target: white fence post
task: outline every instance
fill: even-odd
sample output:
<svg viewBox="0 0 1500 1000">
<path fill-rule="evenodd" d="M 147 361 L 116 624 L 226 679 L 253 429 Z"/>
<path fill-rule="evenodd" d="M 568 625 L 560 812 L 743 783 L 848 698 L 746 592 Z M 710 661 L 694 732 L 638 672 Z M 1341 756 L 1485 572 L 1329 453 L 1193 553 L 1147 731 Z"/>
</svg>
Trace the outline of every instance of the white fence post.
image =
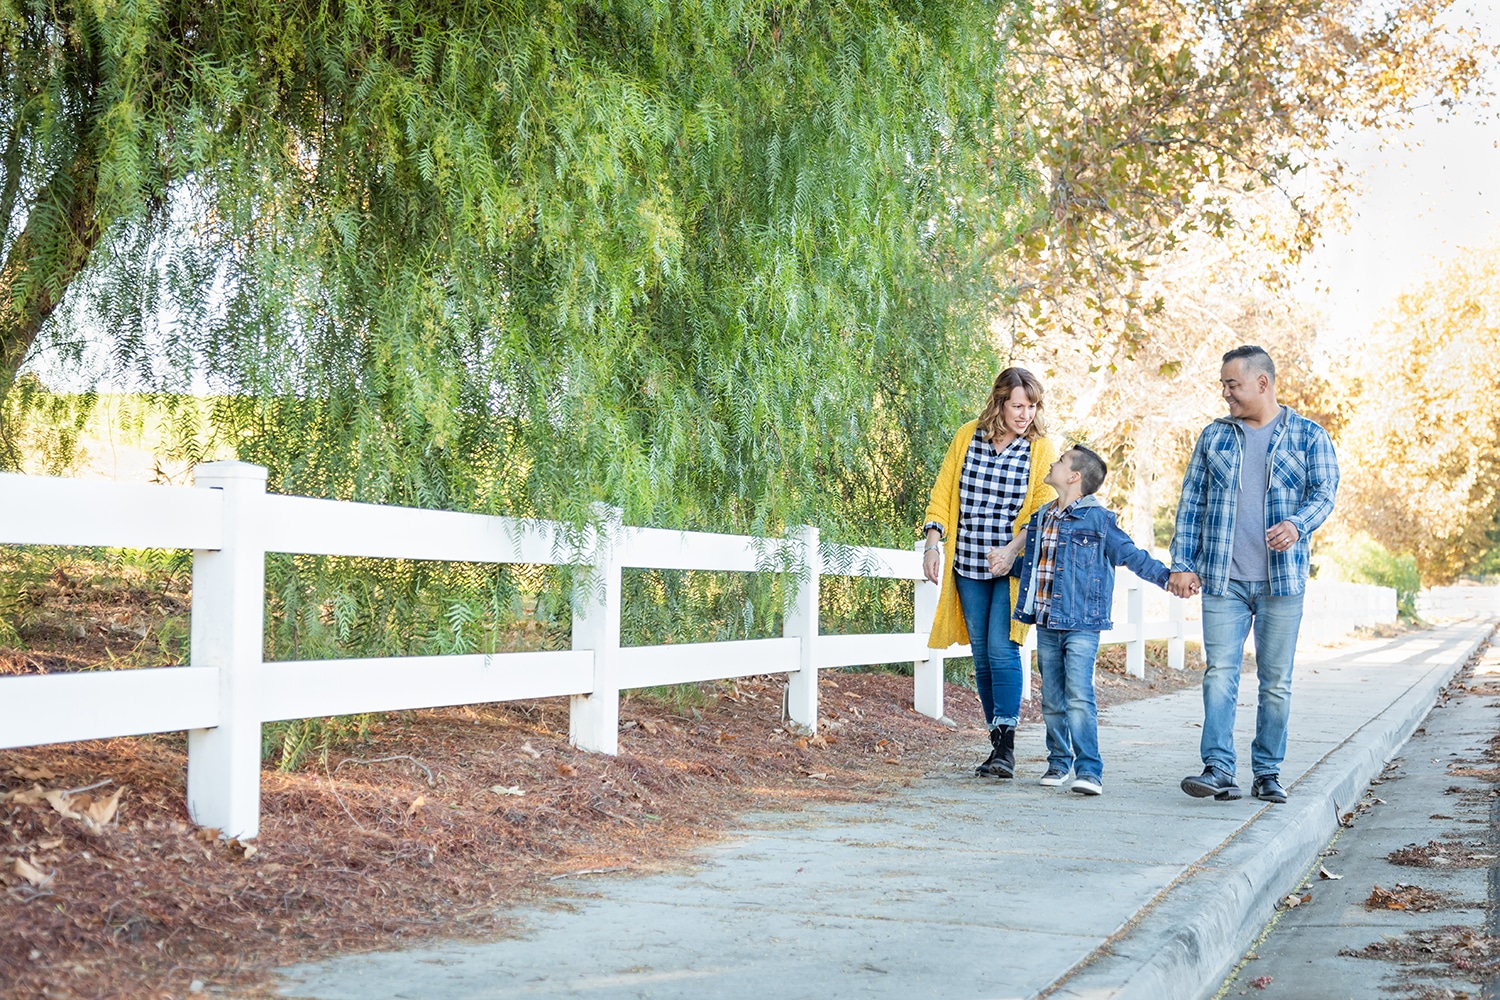
<svg viewBox="0 0 1500 1000">
<path fill-rule="evenodd" d="M 793 582 L 793 589 L 788 593 L 784 617 L 783 636 L 800 638 L 799 667 L 788 674 L 787 714 L 791 723 L 809 732 L 816 732 L 818 713 L 818 673 L 815 652 L 819 631 L 819 604 L 821 561 L 819 529 L 813 526 L 803 526 L 788 533 L 788 540 L 800 548 L 804 570 L 802 576 Z"/>
<path fill-rule="evenodd" d="M 1145 669 L 1145 651 L 1144 584 L 1137 579 L 1130 581 L 1127 591 L 1127 620 L 1131 627 L 1132 637 L 1127 643 L 1126 668 L 1128 675 L 1144 679 Z"/>
<path fill-rule="evenodd" d="M 1184 599 L 1169 594 L 1168 599 L 1169 620 L 1174 627 L 1174 635 L 1168 639 L 1168 667 L 1179 671 L 1185 669 L 1185 619 L 1186 603 Z"/>
<path fill-rule="evenodd" d="M 572 606 L 572 649 L 593 651 L 593 690 L 589 695 L 572 695 L 570 705 L 570 742 L 581 749 L 613 755 L 618 752 L 619 700 L 617 665 L 621 628 L 621 571 L 618 548 L 622 540 L 622 510 L 599 503 L 594 510 L 597 525 L 592 529 L 590 560 L 593 566 L 588 576 L 575 578 Z"/>
<path fill-rule="evenodd" d="M 926 652 L 926 658 L 913 661 L 914 688 L 914 707 L 916 711 L 934 719 L 941 719 L 944 714 L 944 657 L 942 651 L 928 648 L 926 643 L 931 631 L 940 594 L 940 587 L 923 577 L 915 581 L 914 600 L 914 632 L 919 638 L 921 652 Z M 920 559 L 924 555 L 925 539 L 914 545 Z"/>
<path fill-rule="evenodd" d="M 199 464 L 195 469 L 195 487 L 223 490 L 223 531 L 220 549 L 194 551 L 191 619 L 191 665 L 219 669 L 219 724 L 214 728 L 188 730 L 187 800 L 190 817 L 201 826 L 219 828 L 224 836 L 245 839 L 257 836 L 259 822 L 261 735 L 259 678 L 264 646 L 264 543 L 260 528 L 259 500 L 265 495 L 266 468 L 236 461 Z"/>
</svg>

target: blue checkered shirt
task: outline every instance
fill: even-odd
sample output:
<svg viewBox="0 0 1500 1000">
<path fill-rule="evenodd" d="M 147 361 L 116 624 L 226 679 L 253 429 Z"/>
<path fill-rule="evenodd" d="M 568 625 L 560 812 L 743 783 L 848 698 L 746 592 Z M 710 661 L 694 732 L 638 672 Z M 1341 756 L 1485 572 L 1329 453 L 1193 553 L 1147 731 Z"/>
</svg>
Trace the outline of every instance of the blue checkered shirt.
<svg viewBox="0 0 1500 1000">
<path fill-rule="evenodd" d="M 1303 593 L 1309 570 L 1311 535 L 1333 512 L 1339 476 L 1333 443 L 1324 428 L 1288 408 L 1268 447 L 1265 527 L 1289 520 L 1298 530 L 1299 539 L 1288 551 L 1268 551 L 1270 592 L 1278 597 Z M 1237 500 L 1245 438 L 1237 420 L 1221 418 L 1208 425 L 1200 435 L 1185 473 L 1171 549 L 1173 572 L 1196 572 L 1205 594 L 1222 596 L 1228 592 Z"/>
</svg>

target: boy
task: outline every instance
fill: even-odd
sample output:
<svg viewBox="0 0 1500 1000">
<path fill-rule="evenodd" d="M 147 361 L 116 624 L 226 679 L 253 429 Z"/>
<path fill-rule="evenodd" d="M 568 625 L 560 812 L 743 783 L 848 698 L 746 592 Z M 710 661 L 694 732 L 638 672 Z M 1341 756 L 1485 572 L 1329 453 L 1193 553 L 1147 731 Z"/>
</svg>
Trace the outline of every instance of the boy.
<svg viewBox="0 0 1500 1000">
<path fill-rule="evenodd" d="M 1040 784 L 1059 787 L 1074 773 L 1071 791 L 1093 797 L 1102 793 L 1102 762 L 1099 755 L 1093 677 L 1100 632 L 1113 627 L 1110 619 L 1115 567 L 1123 564 L 1142 579 L 1164 588 L 1170 575 L 1167 567 L 1132 542 L 1095 495 L 1107 475 L 1106 463 L 1092 450 L 1076 444 L 1054 462 L 1043 481 L 1057 490 L 1057 499 L 1041 507 L 1007 547 L 993 550 L 992 568 L 1021 578 L 1014 618 L 1037 627 L 1037 647 L 1042 679 L 1042 704 L 1049 764 Z M 1015 559 L 1024 546 L 1024 558 Z"/>
</svg>

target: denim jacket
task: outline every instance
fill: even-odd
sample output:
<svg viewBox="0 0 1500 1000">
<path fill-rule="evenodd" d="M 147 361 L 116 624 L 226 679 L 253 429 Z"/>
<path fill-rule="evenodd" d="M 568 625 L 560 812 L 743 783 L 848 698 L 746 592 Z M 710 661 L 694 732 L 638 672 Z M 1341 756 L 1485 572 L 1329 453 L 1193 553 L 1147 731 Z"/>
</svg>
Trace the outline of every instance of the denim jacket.
<svg viewBox="0 0 1500 1000">
<path fill-rule="evenodd" d="M 1116 517 L 1092 494 L 1077 500 L 1059 525 L 1052 599 L 1047 627 L 1060 630 L 1104 631 L 1114 627 L 1110 618 L 1116 566 L 1123 565 L 1145 581 L 1164 587 L 1169 577 L 1167 566 L 1138 547 L 1116 523 Z M 1011 573 L 1021 580 L 1014 618 L 1026 624 L 1036 624 L 1035 569 L 1040 548 L 1042 520 L 1057 501 L 1044 505 L 1028 522 L 1025 554 L 1013 565 Z"/>
<path fill-rule="evenodd" d="M 1278 597 L 1302 594 L 1310 570 L 1310 536 L 1332 514 L 1340 476 L 1334 448 L 1327 432 L 1316 423 L 1287 407 L 1269 444 L 1264 519 L 1266 528 L 1285 520 L 1296 526 L 1300 537 L 1287 552 L 1268 550 L 1270 592 Z M 1197 572 L 1205 595 L 1223 595 L 1228 591 L 1245 435 L 1237 419 L 1219 417 L 1201 433 L 1185 473 L 1171 549 L 1173 571 Z"/>
</svg>

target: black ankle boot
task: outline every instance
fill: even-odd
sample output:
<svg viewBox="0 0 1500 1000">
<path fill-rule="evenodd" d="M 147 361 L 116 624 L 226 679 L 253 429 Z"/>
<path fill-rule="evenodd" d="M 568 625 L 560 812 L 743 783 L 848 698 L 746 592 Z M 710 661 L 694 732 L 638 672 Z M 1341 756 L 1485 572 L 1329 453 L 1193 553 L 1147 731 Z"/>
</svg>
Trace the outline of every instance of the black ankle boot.
<svg viewBox="0 0 1500 1000">
<path fill-rule="evenodd" d="M 990 766 L 990 774 L 1005 779 L 1013 778 L 1015 771 L 1014 748 L 1015 727 L 1002 725 L 995 730 L 999 734 L 997 750 L 999 756 Z"/>
<path fill-rule="evenodd" d="M 1001 741 L 1000 728 L 989 729 L 989 734 L 992 750 L 987 759 L 976 767 L 976 774 L 986 776 L 992 773 L 991 769 L 996 762 L 1001 759 Z"/>
<path fill-rule="evenodd" d="M 1014 727 L 1002 725 L 990 730 L 990 737 L 993 750 L 987 760 L 976 768 L 977 774 L 1011 779 L 1014 775 Z"/>
</svg>

